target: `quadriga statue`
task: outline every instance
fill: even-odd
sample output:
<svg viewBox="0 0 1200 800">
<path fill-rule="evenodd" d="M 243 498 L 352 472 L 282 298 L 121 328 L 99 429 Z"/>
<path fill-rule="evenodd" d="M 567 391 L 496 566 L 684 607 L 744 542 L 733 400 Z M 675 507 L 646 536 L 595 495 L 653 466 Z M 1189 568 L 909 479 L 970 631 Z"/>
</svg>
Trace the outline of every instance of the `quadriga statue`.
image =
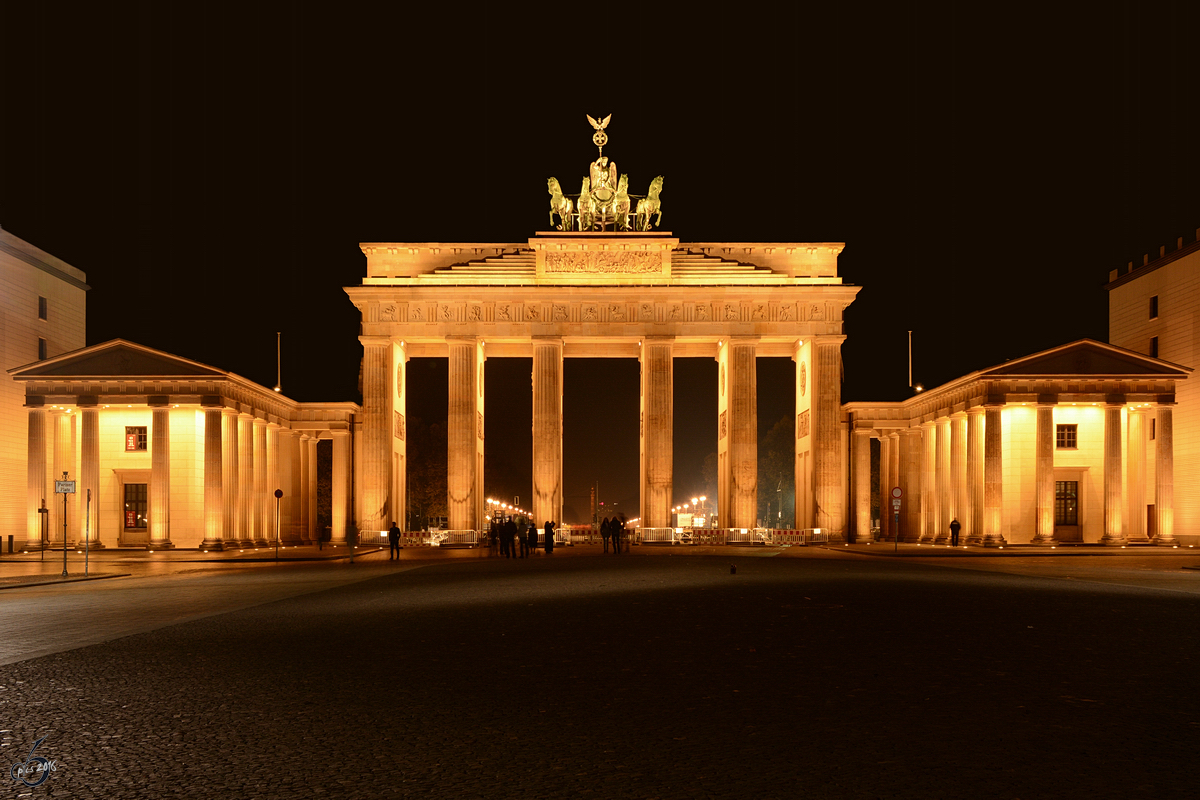
<svg viewBox="0 0 1200 800">
<path fill-rule="evenodd" d="M 571 229 L 571 217 L 573 209 L 573 204 L 570 198 L 563 194 L 559 183 L 556 178 L 552 177 L 548 179 L 548 191 L 551 196 L 550 205 L 550 226 L 554 229 L 554 215 L 558 215 L 561 223 L 558 229 L 566 231 Z"/>
<path fill-rule="evenodd" d="M 662 210 L 659 196 L 663 186 L 663 176 L 659 175 L 651 183 L 648 194 L 645 198 L 638 201 L 636 212 L 636 231 L 649 231 L 651 226 L 650 217 L 657 215 L 654 225 L 661 225 Z"/>
</svg>

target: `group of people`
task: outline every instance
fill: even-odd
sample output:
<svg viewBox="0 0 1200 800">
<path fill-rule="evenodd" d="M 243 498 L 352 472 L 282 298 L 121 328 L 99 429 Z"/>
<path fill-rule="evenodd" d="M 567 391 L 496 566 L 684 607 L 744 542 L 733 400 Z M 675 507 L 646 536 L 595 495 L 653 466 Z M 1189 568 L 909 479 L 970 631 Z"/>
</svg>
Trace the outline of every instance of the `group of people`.
<svg viewBox="0 0 1200 800">
<path fill-rule="evenodd" d="M 617 517 L 609 518 L 606 517 L 600 524 L 600 529 L 603 545 L 603 552 L 607 553 L 609 549 L 610 540 L 615 554 L 620 554 L 625 534 L 625 524 L 623 520 Z M 624 547 L 628 547 L 627 541 Z"/>
<path fill-rule="evenodd" d="M 538 544 L 538 526 L 529 524 L 524 516 L 502 522 L 496 519 L 492 520 L 489 532 L 489 542 L 494 552 L 498 546 L 500 554 L 507 558 L 528 558 L 536 551 Z M 547 554 L 552 553 L 554 548 L 554 531 L 556 524 L 548 519 L 544 526 L 544 549 Z"/>
</svg>

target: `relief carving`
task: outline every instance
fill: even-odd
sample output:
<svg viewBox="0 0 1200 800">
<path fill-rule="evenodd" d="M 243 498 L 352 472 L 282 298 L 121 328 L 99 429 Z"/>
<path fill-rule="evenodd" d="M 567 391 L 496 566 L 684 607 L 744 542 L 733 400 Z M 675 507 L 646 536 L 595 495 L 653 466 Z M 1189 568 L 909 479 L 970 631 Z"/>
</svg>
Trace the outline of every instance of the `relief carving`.
<svg viewBox="0 0 1200 800">
<path fill-rule="evenodd" d="M 609 304 L 608 312 L 610 321 L 621 322 L 625 320 L 625 310 L 623 306 L 619 304 Z"/>
<path fill-rule="evenodd" d="M 404 415 L 397 411 L 394 411 L 394 424 L 393 429 L 394 437 L 402 441 L 405 439 L 405 420 Z"/>
<path fill-rule="evenodd" d="M 525 305 L 525 320 L 528 321 L 535 322 L 540 320 L 540 312 L 538 307 L 534 305 Z"/>
<path fill-rule="evenodd" d="M 503 322 L 511 322 L 512 320 L 510 306 L 507 304 L 499 304 L 497 307 L 497 320 Z"/>
<path fill-rule="evenodd" d="M 483 417 L 482 412 L 477 412 L 477 438 L 482 440 L 484 437 L 484 432 Z"/>
<path fill-rule="evenodd" d="M 451 320 L 451 310 L 449 306 L 445 304 L 438 304 L 438 317 L 440 322 L 447 322 Z"/>
<path fill-rule="evenodd" d="M 482 321 L 483 317 L 482 306 L 474 305 L 469 308 L 469 319 L 474 322 Z"/>
<path fill-rule="evenodd" d="M 764 304 L 755 304 L 753 308 L 752 319 L 757 321 L 766 319 L 766 310 Z"/>
<path fill-rule="evenodd" d="M 640 309 L 639 313 L 641 320 L 649 321 L 653 321 L 654 317 L 654 312 L 653 305 L 649 303 L 641 303 L 639 307 Z"/>
<path fill-rule="evenodd" d="M 593 322 L 598 320 L 598 307 L 594 304 L 585 304 L 582 308 L 582 319 L 586 322 Z"/>
<path fill-rule="evenodd" d="M 797 439 L 799 439 L 809 435 L 810 431 L 810 420 L 809 411 L 806 410 L 797 415 Z"/>
<path fill-rule="evenodd" d="M 779 320 L 784 321 L 788 321 L 792 320 L 792 306 L 789 304 L 780 306 L 779 311 Z"/>
<path fill-rule="evenodd" d="M 697 321 L 710 321 L 711 317 L 710 310 L 707 305 L 699 304 L 696 307 L 696 317 Z"/>
<path fill-rule="evenodd" d="M 569 252 L 546 252 L 545 271 L 556 273 L 653 273 L 662 271 L 662 260 L 659 253 L 642 251 L 628 252 L 596 251 L 573 251 Z"/>
<path fill-rule="evenodd" d="M 727 411 L 722 411 L 719 418 L 719 439 L 723 439 L 726 437 L 727 429 Z"/>
<path fill-rule="evenodd" d="M 380 321 L 389 322 L 396 321 L 396 313 L 397 309 L 394 304 L 388 304 L 380 309 L 379 316 Z"/>
<path fill-rule="evenodd" d="M 727 305 L 725 311 L 725 316 L 727 321 L 737 321 L 740 317 L 740 309 L 734 305 Z"/>
<path fill-rule="evenodd" d="M 553 304 L 553 318 L 555 322 L 567 321 L 569 317 L 567 305 L 557 304 Z"/>
<path fill-rule="evenodd" d="M 413 322 L 423 322 L 423 309 L 418 305 L 409 305 L 409 320 Z"/>
<path fill-rule="evenodd" d="M 824 312 L 818 304 L 811 304 L 809 318 L 812 320 L 820 320 L 824 319 Z"/>
<path fill-rule="evenodd" d="M 682 306 L 679 304 L 673 304 L 670 311 L 670 319 L 673 321 L 678 321 L 682 319 Z"/>
</svg>

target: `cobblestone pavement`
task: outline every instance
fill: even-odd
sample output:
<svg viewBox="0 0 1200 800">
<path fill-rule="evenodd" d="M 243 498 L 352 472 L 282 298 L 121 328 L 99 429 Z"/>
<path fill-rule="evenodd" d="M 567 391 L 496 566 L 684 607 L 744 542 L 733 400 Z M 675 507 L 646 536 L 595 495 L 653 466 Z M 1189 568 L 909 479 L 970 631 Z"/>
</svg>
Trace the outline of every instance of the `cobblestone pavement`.
<svg viewBox="0 0 1200 800">
<path fill-rule="evenodd" d="M 1195 797 L 1194 755 L 1200 742 L 1200 702 L 1193 687 L 1199 656 L 1196 595 L 1181 592 L 933 566 L 901 559 L 866 558 L 814 550 L 805 555 L 729 554 L 688 558 L 546 557 L 529 560 L 467 559 L 393 565 L 376 556 L 343 585 L 313 586 L 274 601 L 254 584 L 253 571 L 177 577 L 196 597 L 257 591 L 258 604 L 0 667 L 0 752 L 19 763 L 37 738 L 47 736 L 37 753 L 57 763 L 47 782 L 18 796 L 68 798 L 523 797 L 527 798 L 1066 797 Z M 118 580 L 5 592 L 3 611 L 11 620 L 10 596 L 41 592 L 46 625 L 83 610 L 74 597 L 100 598 Z M 129 600 L 154 604 L 149 592 Z"/>
</svg>

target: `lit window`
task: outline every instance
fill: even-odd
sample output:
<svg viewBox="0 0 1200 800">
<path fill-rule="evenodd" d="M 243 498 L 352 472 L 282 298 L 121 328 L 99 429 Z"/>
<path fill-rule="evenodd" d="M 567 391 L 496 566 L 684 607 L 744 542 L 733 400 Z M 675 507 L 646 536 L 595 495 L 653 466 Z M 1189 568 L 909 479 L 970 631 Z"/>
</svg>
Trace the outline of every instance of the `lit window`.
<svg viewBox="0 0 1200 800">
<path fill-rule="evenodd" d="M 1073 424 L 1060 424 L 1056 426 L 1056 449 L 1077 449 L 1077 425 Z"/>
<path fill-rule="evenodd" d="M 39 296 L 38 301 L 38 318 L 41 320 L 48 320 L 48 302 L 46 297 Z"/>
<path fill-rule="evenodd" d="M 125 515 L 124 528 L 128 530 L 146 529 L 147 525 L 147 514 L 148 484 L 124 484 L 124 509 Z"/>
<path fill-rule="evenodd" d="M 1055 525 L 1066 526 L 1078 526 L 1078 481 L 1056 481 L 1055 518 Z"/>
<path fill-rule="evenodd" d="M 125 450 L 128 452 L 143 452 L 147 450 L 147 426 L 126 426 L 125 431 Z"/>
<path fill-rule="evenodd" d="M 1150 338 L 1149 355 L 1153 357 L 1157 358 L 1159 354 L 1159 341 L 1157 336 Z"/>
<path fill-rule="evenodd" d="M 38 340 L 38 360 L 45 360 L 47 357 L 47 339 L 39 337 Z"/>
<path fill-rule="evenodd" d="M 1149 306 L 1149 319 L 1156 319 L 1158 316 L 1158 296 L 1157 295 L 1150 297 Z"/>
</svg>

